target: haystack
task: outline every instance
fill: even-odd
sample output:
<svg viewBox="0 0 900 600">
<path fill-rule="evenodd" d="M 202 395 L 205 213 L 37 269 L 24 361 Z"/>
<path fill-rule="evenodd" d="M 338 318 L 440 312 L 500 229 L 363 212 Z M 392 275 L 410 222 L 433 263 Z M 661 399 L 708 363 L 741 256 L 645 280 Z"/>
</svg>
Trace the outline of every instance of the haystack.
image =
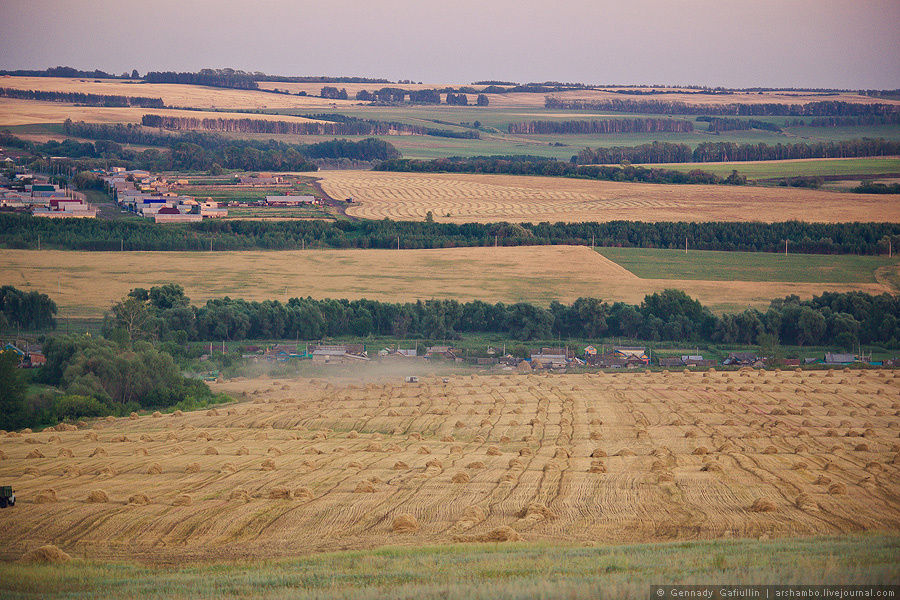
<svg viewBox="0 0 900 600">
<path fill-rule="evenodd" d="M 61 564 L 66 563 L 72 560 L 71 556 L 54 545 L 45 545 L 25 553 L 19 561 L 27 564 Z"/>
<path fill-rule="evenodd" d="M 109 498 L 106 492 L 102 490 L 95 490 L 90 492 L 86 499 L 86 502 L 91 503 L 105 503 L 109 502 Z"/>
<path fill-rule="evenodd" d="M 173 506 L 188 506 L 192 504 L 192 497 L 186 494 L 182 494 L 177 496 L 172 503 Z"/>
<path fill-rule="evenodd" d="M 140 493 L 130 496 L 128 500 L 128 504 L 135 505 L 146 505 L 150 503 L 150 499 L 147 495 Z"/>
<path fill-rule="evenodd" d="M 776 506 L 772 501 L 765 498 L 758 498 L 750 505 L 750 510 L 754 512 L 771 512 L 776 510 Z"/>
<path fill-rule="evenodd" d="M 405 513 L 395 516 L 392 522 L 391 530 L 396 533 L 402 533 L 416 531 L 419 526 L 417 521 L 414 516 Z"/>
</svg>

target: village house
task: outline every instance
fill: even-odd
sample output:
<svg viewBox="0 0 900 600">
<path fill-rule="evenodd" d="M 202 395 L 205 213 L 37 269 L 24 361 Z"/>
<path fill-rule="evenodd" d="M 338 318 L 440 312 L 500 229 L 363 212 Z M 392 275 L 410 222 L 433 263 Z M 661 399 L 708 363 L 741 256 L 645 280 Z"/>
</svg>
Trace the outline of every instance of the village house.
<svg viewBox="0 0 900 600">
<path fill-rule="evenodd" d="M 363 344 L 319 344 L 311 347 L 310 349 L 313 362 L 325 364 L 339 364 L 351 362 L 366 361 L 370 360 Z"/>
<path fill-rule="evenodd" d="M 433 346 L 427 348 L 425 354 L 425 358 L 430 359 L 439 359 L 456 360 L 460 351 L 449 346 Z"/>
<path fill-rule="evenodd" d="M 851 353 L 833 353 L 829 352 L 824 354 L 824 363 L 830 365 L 846 365 L 856 362 L 856 356 Z"/>
</svg>

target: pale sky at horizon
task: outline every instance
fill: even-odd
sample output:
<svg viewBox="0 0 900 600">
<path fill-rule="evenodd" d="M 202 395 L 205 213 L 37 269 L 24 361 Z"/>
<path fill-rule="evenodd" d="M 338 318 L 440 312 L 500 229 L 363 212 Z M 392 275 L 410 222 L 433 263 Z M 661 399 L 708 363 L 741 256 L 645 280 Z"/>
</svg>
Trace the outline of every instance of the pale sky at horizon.
<svg viewBox="0 0 900 600">
<path fill-rule="evenodd" d="M 195 71 L 205 67 L 225 67 L 283 75 L 318 75 L 379 77 L 439 83 L 467 83 L 488 78 L 523 82 L 552 80 L 592 83 L 721 85 L 728 87 L 777 87 L 900 88 L 900 0 L 664 0 L 537 2 L 529 0 L 445 0 L 319 1 L 259 0 L 255 2 L 198 0 L 3 0 L 0 9 L 0 69 L 39 69 L 60 65 L 111 72 L 161 70 Z"/>
</svg>

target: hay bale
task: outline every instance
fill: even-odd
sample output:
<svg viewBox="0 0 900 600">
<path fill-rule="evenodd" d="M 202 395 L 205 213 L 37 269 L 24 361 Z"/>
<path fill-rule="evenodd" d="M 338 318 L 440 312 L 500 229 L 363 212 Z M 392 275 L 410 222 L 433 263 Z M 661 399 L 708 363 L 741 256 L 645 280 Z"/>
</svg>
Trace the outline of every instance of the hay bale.
<svg viewBox="0 0 900 600">
<path fill-rule="evenodd" d="M 292 492 L 290 489 L 282 487 L 273 488 L 269 491 L 268 498 L 276 500 L 279 499 L 284 499 L 288 500 L 292 499 Z"/>
<path fill-rule="evenodd" d="M 451 481 L 454 483 L 467 483 L 471 480 L 468 474 L 464 472 L 458 472 L 452 476 Z"/>
<path fill-rule="evenodd" d="M 764 447 L 763 454 L 777 454 L 778 452 L 777 447 L 770 445 L 765 448 Z"/>
<path fill-rule="evenodd" d="M 616 456 L 622 457 L 629 456 L 635 456 L 635 453 L 631 450 L 626 448 L 622 448 L 613 455 Z"/>
<path fill-rule="evenodd" d="M 772 501 L 765 498 L 759 498 L 754 501 L 750 506 L 750 510 L 754 512 L 771 512 L 776 510 L 776 506 Z"/>
<path fill-rule="evenodd" d="M 833 495 L 842 495 L 846 493 L 846 486 L 841 483 L 835 483 L 830 485 L 828 489 L 828 494 Z"/>
<path fill-rule="evenodd" d="M 854 451 L 861 452 L 868 452 L 870 447 L 866 444 L 864 443 L 860 443 L 854 446 Z"/>
<path fill-rule="evenodd" d="M 199 463 L 195 462 L 188 464 L 185 469 L 185 473 L 199 473 L 201 469 L 201 467 Z"/>
<path fill-rule="evenodd" d="M 506 542 L 519 541 L 521 538 L 515 530 L 508 526 L 502 526 L 494 529 L 487 533 L 476 537 L 475 540 L 481 542 Z"/>
<path fill-rule="evenodd" d="M 485 464 L 483 462 L 479 461 L 475 461 L 468 464 L 466 466 L 467 469 L 471 469 L 475 470 L 479 469 L 483 469 L 485 468 Z"/>
<path fill-rule="evenodd" d="M 443 469 L 443 465 L 441 461 L 437 459 L 432 459 L 427 462 L 426 463 L 426 468 L 432 467 L 431 468 Z"/>
<path fill-rule="evenodd" d="M 266 471 L 274 471 L 276 468 L 275 461 L 272 459 L 267 459 L 262 462 L 261 466 L 261 470 Z"/>
<path fill-rule="evenodd" d="M 63 448 L 58 451 L 58 458 L 73 458 L 74 456 L 73 452 L 69 449 L 67 448 Z"/>
<path fill-rule="evenodd" d="M 395 516 L 392 522 L 391 527 L 392 532 L 398 533 L 402 533 L 416 531 L 419 527 L 418 523 L 414 516 L 406 513 Z"/>
<path fill-rule="evenodd" d="M 380 443 L 375 442 L 371 442 L 365 447 L 365 451 L 370 452 L 380 452 L 382 451 L 382 447 Z"/>
<path fill-rule="evenodd" d="M 702 465 L 700 470 L 704 472 L 723 472 L 723 468 L 720 464 L 713 462 L 709 462 Z"/>
<path fill-rule="evenodd" d="M 408 464 L 402 461 L 397 461 L 392 467 L 396 470 L 405 470 L 409 469 L 409 468 Z"/>
<path fill-rule="evenodd" d="M 219 451 L 214 447 L 210 446 L 205 449 L 204 454 L 207 455 L 218 455 Z"/>
<path fill-rule="evenodd" d="M 33 502 L 36 504 L 41 504 L 56 503 L 58 500 L 55 489 L 51 488 L 47 488 L 38 492 L 35 496 Z"/>
<path fill-rule="evenodd" d="M 97 447 L 90 453 L 89 457 L 105 457 L 108 455 L 106 451 L 101 447 Z"/>
<path fill-rule="evenodd" d="M 45 545 L 27 552 L 21 557 L 20 562 L 27 564 L 61 564 L 69 562 L 73 559 L 71 556 L 54 545 Z"/>
<path fill-rule="evenodd" d="M 299 500 L 308 501 L 314 499 L 314 495 L 311 489 L 307 487 L 298 487 L 293 491 L 293 495 L 294 499 Z"/>
<path fill-rule="evenodd" d="M 236 455 L 240 456 L 241 455 L 249 455 L 249 450 L 246 446 L 242 446 L 237 450 Z"/>
<path fill-rule="evenodd" d="M 374 486 L 371 482 L 363 480 L 363 481 L 358 482 L 354 490 L 354 493 L 373 493 L 376 491 Z"/>
<path fill-rule="evenodd" d="M 44 458 L 44 455 L 37 449 L 35 449 L 28 453 L 26 457 L 27 459 L 31 459 Z"/>
<path fill-rule="evenodd" d="M 519 450 L 519 455 L 522 456 L 531 456 L 533 455 L 533 451 L 529 448 L 528 447 L 524 447 Z"/>
<path fill-rule="evenodd" d="M 489 446 L 486 453 L 491 456 L 498 456 L 502 454 L 500 450 L 497 446 Z"/>
<path fill-rule="evenodd" d="M 92 490 L 88 495 L 86 499 L 86 503 L 109 503 L 109 498 L 106 492 L 102 490 Z"/>
<path fill-rule="evenodd" d="M 129 496 L 128 505 L 147 505 L 151 502 L 147 495 L 140 493 Z"/>
<path fill-rule="evenodd" d="M 248 502 L 252 499 L 249 494 L 246 490 L 240 488 L 236 488 L 230 492 L 229 496 L 229 500 L 236 500 L 244 502 Z"/>
<path fill-rule="evenodd" d="M 183 412 L 180 410 L 175 410 L 172 414 L 173 417 L 179 417 L 183 416 Z"/>
<path fill-rule="evenodd" d="M 147 474 L 153 475 L 162 473 L 162 469 L 159 463 L 153 463 L 148 469 Z"/>
<path fill-rule="evenodd" d="M 192 504 L 192 497 L 186 494 L 182 494 L 177 496 L 172 502 L 172 506 L 188 506 Z"/>
<path fill-rule="evenodd" d="M 706 447 L 702 446 L 700 446 L 696 448 L 692 451 L 693 456 L 694 455 L 705 455 L 709 453 L 709 451 Z"/>
<path fill-rule="evenodd" d="M 595 448 L 591 454 L 590 457 L 595 458 L 602 458 L 607 456 L 607 454 L 603 449 L 599 448 Z"/>
<path fill-rule="evenodd" d="M 604 463 L 600 460 L 595 460 L 591 462 L 588 472 L 591 473 L 606 473 L 606 468 Z"/>
<path fill-rule="evenodd" d="M 431 450 L 428 447 L 424 446 L 420 446 L 418 450 L 417 449 L 417 453 L 423 455 L 427 454 L 431 454 Z"/>
<path fill-rule="evenodd" d="M 521 519 L 541 520 L 554 518 L 555 514 L 548 508 L 544 505 L 539 503 L 531 503 L 519 511 L 516 516 Z"/>
<path fill-rule="evenodd" d="M 661 472 L 657 474 L 657 480 L 659 483 L 670 482 L 674 482 L 674 476 L 671 472 L 665 471 L 667 472 Z"/>
<path fill-rule="evenodd" d="M 356 430 L 352 430 L 347 434 L 347 438 L 351 439 L 355 439 L 359 437 L 359 435 L 357 431 Z"/>
</svg>

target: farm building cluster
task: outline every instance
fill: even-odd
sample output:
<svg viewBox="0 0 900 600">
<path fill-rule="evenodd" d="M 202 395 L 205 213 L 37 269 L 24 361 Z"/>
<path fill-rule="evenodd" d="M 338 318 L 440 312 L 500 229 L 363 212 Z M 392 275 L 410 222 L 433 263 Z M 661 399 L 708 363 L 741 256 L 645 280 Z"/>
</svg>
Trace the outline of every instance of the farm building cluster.
<svg viewBox="0 0 900 600">
<path fill-rule="evenodd" d="M 212 200 L 200 201 L 192 197 L 179 194 L 176 190 L 179 185 L 186 185 L 188 181 L 181 179 L 170 181 L 160 176 L 155 176 L 144 170 L 126 170 L 120 167 L 115 167 L 102 174 L 101 178 L 109 192 L 121 208 L 155 220 L 156 223 L 174 223 L 197 222 L 205 218 L 219 218 L 227 216 L 228 210 Z"/>
<path fill-rule="evenodd" d="M 387 347 L 371 352 L 364 343 L 301 343 L 297 344 L 276 344 L 265 346 L 243 345 L 230 348 L 240 350 L 243 359 L 258 362 L 286 362 L 292 360 L 310 360 L 314 363 L 328 365 L 361 363 L 372 360 L 387 361 L 445 361 L 489 368 L 514 369 L 523 372 L 538 370 L 563 370 L 573 368 L 630 369 L 655 367 L 664 368 L 707 368 L 719 366 L 765 368 L 777 362 L 753 352 L 730 352 L 724 360 L 718 361 L 699 354 L 653 357 L 650 349 L 644 347 L 614 346 L 599 350 L 589 345 L 579 353 L 571 347 L 544 347 L 531 349 L 525 358 L 515 356 L 497 348 L 489 347 L 486 352 L 474 353 L 448 345 L 398 347 Z M 893 366 L 900 361 L 873 362 L 869 357 L 847 353 L 828 352 L 820 357 L 779 359 L 778 365 L 788 367 L 819 365 L 830 366 L 843 366 L 861 364 Z M 221 346 L 210 344 L 209 353 L 216 351 L 227 352 L 224 342 Z M 210 358 L 208 353 L 202 359 Z"/>
<path fill-rule="evenodd" d="M 50 182 L 49 178 L 30 173 L 21 169 L 10 178 L 3 177 L 0 181 L 0 209 L 15 212 L 27 212 L 36 217 L 53 218 L 96 218 L 98 210 L 87 202 L 83 194 Z"/>
</svg>

